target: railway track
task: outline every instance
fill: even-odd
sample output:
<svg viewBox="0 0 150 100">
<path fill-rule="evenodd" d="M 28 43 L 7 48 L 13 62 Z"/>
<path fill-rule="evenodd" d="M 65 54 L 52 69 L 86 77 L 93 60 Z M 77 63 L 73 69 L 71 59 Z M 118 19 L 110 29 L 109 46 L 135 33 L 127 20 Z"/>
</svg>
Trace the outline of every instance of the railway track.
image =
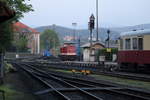
<svg viewBox="0 0 150 100">
<path fill-rule="evenodd" d="M 88 80 L 84 80 L 77 78 L 73 77 L 69 77 L 63 76 L 64 75 L 58 73 L 54 73 L 49 71 L 42 70 L 30 64 L 24 63 L 15 63 L 18 67 L 22 69 L 33 77 L 34 77 L 34 79 L 38 80 L 42 83 L 47 86 L 48 89 L 44 90 L 38 91 L 35 93 L 36 95 L 48 93 L 52 93 L 58 96 L 57 97 L 56 99 L 61 100 L 149 100 L 150 98 L 150 94 L 139 91 L 133 90 L 127 88 L 119 87 L 102 83 L 93 82 Z"/>
<path fill-rule="evenodd" d="M 95 67 L 91 67 L 90 65 L 86 67 L 85 66 L 81 66 L 80 64 L 80 66 L 76 65 L 75 67 L 75 65 L 71 66 L 72 65 L 59 64 L 58 62 L 54 64 L 55 63 L 48 63 L 50 64 L 46 63 L 42 63 L 32 62 L 28 62 L 26 63 L 38 66 L 41 66 L 46 68 L 51 67 L 49 68 L 59 69 L 63 69 L 70 70 L 74 69 L 79 70 L 89 70 L 95 74 L 105 75 L 110 76 L 122 78 L 128 79 L 137 80 L 148 82 L 150 82 L 150 75 L 144 74 L 133 73 L 129 72 L 131 73 L 127 72 L 118 72 L 120 71 L 111 72 L 107 70 L 102 70 L 104 69 L 97 67 L 99 66 Z"/>
</svg>

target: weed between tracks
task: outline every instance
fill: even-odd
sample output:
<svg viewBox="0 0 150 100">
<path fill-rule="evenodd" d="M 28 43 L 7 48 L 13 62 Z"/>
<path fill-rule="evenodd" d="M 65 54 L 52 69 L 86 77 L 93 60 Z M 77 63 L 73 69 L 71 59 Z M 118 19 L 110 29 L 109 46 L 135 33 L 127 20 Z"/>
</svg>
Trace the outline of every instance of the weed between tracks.
<svg viewBox="0 0 150 100">
<path fill-rule="evenodd" d="M 114 77 L 111 76 L 101 75 L 89 74 L 91 75 L 87 75 L 91 77 L 92 77 L 97 80 L 102 80 L 111 82 L 119 84 L 124 85 L 132 86 L 141 88 L 148 89 L 150 90 L 150 82 L 145 82 L 136 80 L 126 79 Z M 72 74 L 72 72 L 67 70 L 50 69 L 51 70 L 53 70 L 66 73 L 71 74 Z M 82 73 L 76 72 L 76 74 L 80 74 Z"/>
<path fill-rule="evenodd" d="M 102 75 L 91 75 L 89 76 L 93 77 L 98 80 L 103 80 L 108 81 L 119 84 L 131 86 L 143 88 L 148 89 L 150 89 L 150 82 L 146 82 L 135 80 L 126 79 L 114 77 Z"/>
</svg>

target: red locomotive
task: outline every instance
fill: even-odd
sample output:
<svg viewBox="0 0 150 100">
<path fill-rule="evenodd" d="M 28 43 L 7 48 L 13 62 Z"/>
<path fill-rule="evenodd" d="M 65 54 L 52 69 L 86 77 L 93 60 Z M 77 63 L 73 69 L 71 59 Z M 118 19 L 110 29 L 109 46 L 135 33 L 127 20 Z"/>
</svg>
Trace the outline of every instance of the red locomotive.
<svg viewBox="0 0 150 100">
<path fill-rule="evenodd" d="M 150 43 L 149 45 L 150 41 L 150 29 L 146 29 L 148 30 L 141 30 L 129 32 L 123 33 L 124 34 L 120 37 L 119 44 L 118 61 L 118 63 L 121 68 L 126 68 L 127 70 L 127 68 L 135 70 L 144 69 L 144 70 L 146 69 L 150 70 Z"/>
<path fill-rule="evenodd" d="M 66 60 L 71 61 L 76 60 L 77 56 L 76 49 L 76 47 L 74 43 L 64 43 L 64 44 L 60 49 L 60 55 L 59 56 L 61 60 L 65 60 L 66 62 Z"/>
</svg>

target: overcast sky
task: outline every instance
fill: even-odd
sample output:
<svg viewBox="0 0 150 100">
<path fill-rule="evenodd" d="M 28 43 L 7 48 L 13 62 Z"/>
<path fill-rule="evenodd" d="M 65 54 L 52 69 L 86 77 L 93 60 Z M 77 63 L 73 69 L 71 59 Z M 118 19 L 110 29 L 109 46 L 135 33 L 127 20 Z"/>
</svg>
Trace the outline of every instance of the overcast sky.
<svg viewBox="0 0 150 100">
<path fill-rule="evenodd" d="M 78 28 L 87 28 L 87 24 L 89 19 L 89 17 L 93 12 L 95 16 L 95 6 L 96 0 L 30 0 L 31 4 L 32 4 L 35 11 L 24 15 L 26 16 L 20 20 L 22 22 L 32 27 L 55 24 L 67 27 L 72 27 L 72 23 L 74 22 L 78 23 Z M 101 27 L 110 27 L 129 26 L 141 24 L 150 23 L 150 11 L 149 13 L 150 7 L 150 0 L 99 0 L 99 23 Z"/>
</svg>

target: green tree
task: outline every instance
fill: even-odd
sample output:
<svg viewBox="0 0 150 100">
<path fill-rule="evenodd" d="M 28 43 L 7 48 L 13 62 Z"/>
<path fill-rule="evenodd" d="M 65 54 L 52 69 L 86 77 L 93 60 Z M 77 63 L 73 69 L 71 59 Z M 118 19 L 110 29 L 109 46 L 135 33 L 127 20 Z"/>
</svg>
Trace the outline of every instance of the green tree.
<svg viewBox="0 0 150 100">
<path fill-rule="evenodd" d="M 41 34 L 40 39 L 40 43 L 41 49 L 50 49 L 55 48 L 56 49 L 59 45 L 60 44 L 58 36 L 56 32 L 52 30 L 48 30 L 50 29 L 46 30 Z"/>
<path fill-rule="evenodd" d="M 27 43 L 28 45 L 28 40 L 26 35 L 20 35 L 19 38 L 13 41 L 12 46 L 15 47 L 17 52 L 27 52 L 28 50 Z"/>
<path fill-rule="evenodd" d="M 16 12 L 16 17 L 11 20 L 17 20 L 22 17 L 23 17 L 23 14 L 26 13 L 30 12 L 31 11 L 35 11 L 32 9 L 32 5 L 31 4 L 27 4 L 29 3 L 27 2 L 31 0 L 0 0 L 0 1 L 5 2 L 8 7 Z"/>
<path fill-rule="evenodd" d="M 1 61 L 0 59 L 1 71 L 0 69 L 1 73 L 1 77 L 0 78 L 4 77 L 3 76 L 3 62 L 4 56 L 3 56 L 5 51 L 10 44 L 12 40 L 13 35 L 12 32 L 13 30 L 11 26 L 13 26 L 10 24 L 14 21 L 20 20 L 18 19 L 24 16 L 23 15 L 23 14 L 29 12 L 29 11 L 33 11 L 32 6 L 31 4 L 27 4 L 27 2 L 25 2 L 30 0 L 0 0 L 0 3 L 3 3 L 4 6 L 9 8 L 15 11 L 16 12 L 16 16 L 15 17 L 11 19 L 6 22 L 0 23 L 0 54 L 1 58 L 0 56 Z M 0 10 L 2 10 L 1 8 Z"/>
<path fill-rule="evenodd" d="M 97 57 L 101 56 L 105 56 L 105 58 L 107 61 L 111 61 L 112 59 L 113 54 L 117 54 L 118 53 L 118 49 L 116 48 L 111 48 L 111 52 L 107 52 L 107 48 L 105 48 L 100 50 L 99 50 L 97 54 Z"/>
<path fill-rule="evenodd" d="M 1 30 L 0 31 L 1 34 L 0 39 L 1 37 L 0 42 L 0 52 L 4 52 L 10 44 L 11 43 L 13 38 L 12 39 L 13 35 L 13 30 L 11 26 L 11 24 L 13 21 L 17 21 L 18 20 L 22 17 L 23 17 L 23 14 L 28 12 L 33 11 L 32 6 L 31 4 L 27 4 L 27 1 L 31 1 L 29 0 L 0 0 L 0 2 L 4 2 L 5 6 L 6 6 L 11 9 L 15 11 L 16 12 L 16 16 L 13 18 L 1 24 L 0 25 Z"/>
<path fill-rule="evenodd" d="M 11 24 L 9 23 L 4 23 L 0 25 L 0 27 L 2 30 L 0 32 L 0 53 L 4 52 L 6 49 L 7 48 L 8 48 L 11 43 L 11 41 L 13 36 L 12 32 L 13 34 Z"/>
</svg>

